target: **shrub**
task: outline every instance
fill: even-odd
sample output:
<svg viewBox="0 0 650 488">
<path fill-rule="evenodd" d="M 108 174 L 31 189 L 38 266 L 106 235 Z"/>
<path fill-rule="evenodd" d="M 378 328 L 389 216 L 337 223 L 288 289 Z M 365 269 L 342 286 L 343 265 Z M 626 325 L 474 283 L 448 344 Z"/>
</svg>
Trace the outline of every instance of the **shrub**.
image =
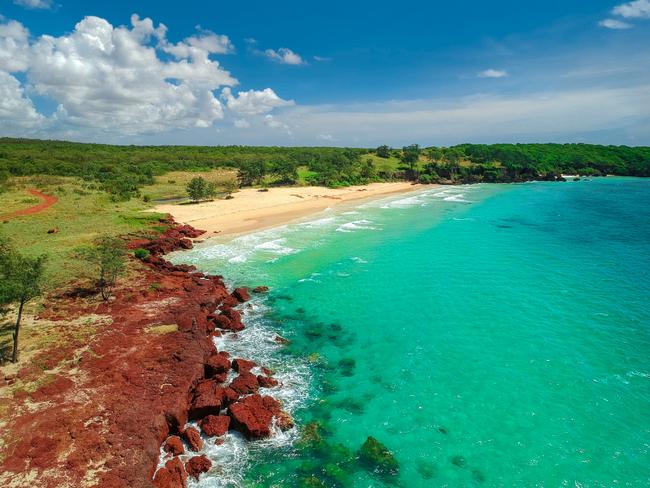
<svg viewBox="0 0 650 488">
<path fill-rule="evenodd" d="M 138 259 L 143 260 L 150 256 L 150 251 L 146 249 L 140 248 L 134 250 L 134 256 Z"/>
</svg>

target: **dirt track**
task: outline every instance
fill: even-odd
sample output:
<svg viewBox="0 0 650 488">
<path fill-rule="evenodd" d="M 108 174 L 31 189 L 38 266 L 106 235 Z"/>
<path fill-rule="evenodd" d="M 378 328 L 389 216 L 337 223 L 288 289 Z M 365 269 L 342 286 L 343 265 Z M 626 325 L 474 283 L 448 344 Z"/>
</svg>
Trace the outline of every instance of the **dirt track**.
<svg viewBox="0 0 650 488">
<path fill-rule="evenodd" d="M 58 202 L 58 197 L 45 194 L 35 189 L 28 189 L 27 191 L 31 194 L 43 200 L 37 205 L 24 209 L 19 210 L 9 213 L 0 215 L 0 221 L 5 221 L 19 216 L 36 214 L 50 207 Z"/>
</svg>

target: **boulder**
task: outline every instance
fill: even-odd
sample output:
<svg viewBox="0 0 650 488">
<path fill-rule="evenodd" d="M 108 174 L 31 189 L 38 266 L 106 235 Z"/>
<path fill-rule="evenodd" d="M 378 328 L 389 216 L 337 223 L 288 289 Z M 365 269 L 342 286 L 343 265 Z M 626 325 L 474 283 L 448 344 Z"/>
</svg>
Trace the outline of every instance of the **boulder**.
<svg viewBox="0 0 650 488">
<path fill-rule="evenodd" d="M 267 286 L 257 286 L 259 287 L 255 287 L 252 291 L 257 294 L 265 293 L 269 291 L 269 287 Z"/>
<path fill-rule="evenodd" d="M 192 451 L 196 452 L 200 451 L 203 447 L 203 443 L 199 431 L 193 427 L 189 427 L 183 432 L 183 436 L 187 442 L 189 446 Z"/>
<path fill-rule="evenodd" d="M 222 389 L 215 380 L 203 380 L 197 384 L 189 411 L 189 419 L 196 419 L 202 418 L 208 415 L 218 415 L 222 408 Z"/>
<path fill-rule="evenodd" d="M 231 366 L 231 363 L 226 354 L 220 353 L 216 353 L 209 357 L 205 364 L 205 374 L 206 378 L 210 378 L 215 375 L 223 373 L 227 373 Z"/>
<path fill-rule="evenodd" d="M 232 292 L 232 296 L 237 299 L 239 303 L 242 303 L 247 301 L 250 300 L 250 296 L 247 288 L 243 287 L 239 287 L 241 288 L 237 288 Z"/>
<path fill-rule="evenodd" d="M 219 315 L 215 315 L 211 320 L 215 325 L 217 327 L 221 329 L 230 330 L 232 326 L 232 321 L 226 316 L 221 314 Z"/>
<path fill-rule="evenodd" d="M 169 453 L 175 456 L 180 455 L 184 453 L 184 446 L 182 440 L 177 436 L 171 436 L 167 438 L 164 446 L 164 450 Z"/>
<path fill-rule="evenodd" d="M 209 415 L 199 422 L 201 429 L 206 435 L 211 436 L 222 436 L 228 431 L 230 423 L 230 417 L 223 415 Z"/>
<path fill-rule="evenodd" d="M 290 340 L 287 339 L 279 335 L 276 335 L 273 341 L 279 344 L 285 345 L 290 343 Z"/>
<path fill-rule="evenodd" d="M 235 332 L 243 330 L 245 327 L 241 320 L 241 313 L 238 311 L 230 307 L 222 307 L 222 315 L 228 318 L 230 322 L 228 329 Z"/>
<path fill-rule="evenodd" d="M 250 393 L 254 393 L 259 388 L 259 384 L 256 376 L 250 373 L 241 373 L 229 384 L 230 388 L 240 395 L 245 395 Z"/>
<path fill-rule="evenodd" d="M 232 366 L 235 371 L 239 373 L 246 373 L 251 372 L 249 371 L 258 365 L 253 361 L 240 358 L 237 358 L 232 361 Z"/>
<path fill-rule="evenodd" d="M 185 466 L 188 475 L 198 480 L 200 474 L 204 473 L 209 471 L 212 465 L 211 461 L 204 455 L 199 456 L 195 456 L 190 459 L 187 462 Z"/>
<path fill-rule="evenodd" d="M 249 439 L 255 439 L 266 438 L 271 435 L 271 427 L 275 418 L 278 426 L 284 430 L 293 426 L 293 421 L 289 415 L 281 410 L 280 403 L 276 400 L 269 396 L 262 396 L 258 394 L 253 394 L 234 403 L 229 408 L 229 414 L 232 420 L 231 427 L 239 431 Z"/>
<path fill-rule="evenodd" d="M 258 383 L 260 387 L 268 388 L 272 388 L 278 386 L 279 382 L 274 378 L 266 376 L 260 375 L 257 376 Z"/>
<path fill-rule="evenodd" d="M 156 473 L 153 481 L 153 485 L 158 488 L 185 488 L 187 484 L 187 474 L 179 458 L 174 458 L 166 462 L 165 466 L 159 469 Z"/>
</svg>

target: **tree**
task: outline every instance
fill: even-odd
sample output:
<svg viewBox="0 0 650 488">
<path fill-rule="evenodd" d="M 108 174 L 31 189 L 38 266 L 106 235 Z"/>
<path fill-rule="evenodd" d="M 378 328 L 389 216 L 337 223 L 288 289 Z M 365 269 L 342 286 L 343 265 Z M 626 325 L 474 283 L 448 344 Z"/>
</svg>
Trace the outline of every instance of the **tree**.
<svg viewBox="0 0 650 488">
<path fill-rule="evenodd" d="M 278 159 L 271 163 L 271 168 L 270 170 L 273 175 L 278 178 L 280 183 L 293 184 L 298 178 L 297 166 L 295 162 L 289 160 L 289 159 L 282 158 Z"/>
<path fill-rule="evenodd" d="M 34 257 L 24 256 L 14 249 L 10 242 L 5 238 L 0 238 L 0 306 L 5 306 L 14 303 L 18 304 L 17 318 L 15 324 L 13 336 L 13 343 L 12 362 L 17 363 L 19 342 L 19 336 L 24 307 L 28 302 L 42 294 L 42 290 L 46 259 L 45 255 Z"/>
<path fill-rule="evenodd" d="M 103 236 L 95 240 L 94 246 L 82 250 L 81 254 L 89 263 L 94 269 L 97 278 L 96 285 L 100 292 L 103 300 L 107 301 L 110 298 L 112 290 L 116 283 L 118 276 L 124 272 L 126 259 L 126 251 L 124 242 L 120 238 L 111 236 Z"/>
<path fill-rule="evenodd" d="M 204 178 L 200 177 L 194 177 L 188 184 L 186 188 L 189 197 L 192 202 L 197 202 L 204 198 L 206 193 L 207 187 L 207 183 Z"/>
<path fill-rule="evenodd" d="M 251 186 L 254 184 L 261 184 L 267 172 L 267 166 L 264 159 L 254 159 L 242 162 L 242 163 L 238 171 L 238 176 L 241 186 Z"/>
<path fill-rule="evenodd" d="M 400 157 L 402 162 L 408 165 L 411 174 L 410 179 L 417 178 L 417 163 L 418 163 L 421 151 L 418 144 L 413 144 L 408 146 L 404 146 Z"/>
<path fill-rule="evenodd" d="M 375 152 L 378 157 L 385 158 L 389 158 L 391 153 L 391 148 L 387 145 L 382 145 L 377 148 Z"/>
<path fill-rule="evenodd" d="M 432 163 L 437 163 L 442 161 L 444 157 L 444 154 L 441 149 L 435 147 L 429 148 L 426 153 L 426 156 L 428 160 Z"/>
</svg>

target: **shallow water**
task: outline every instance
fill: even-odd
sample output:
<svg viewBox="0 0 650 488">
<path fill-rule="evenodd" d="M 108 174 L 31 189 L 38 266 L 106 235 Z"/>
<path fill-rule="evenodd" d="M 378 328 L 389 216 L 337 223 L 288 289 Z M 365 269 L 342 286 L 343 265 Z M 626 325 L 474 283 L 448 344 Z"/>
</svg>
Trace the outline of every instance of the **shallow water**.
<svg viewBox="0 0 650 488">
<path fill-rule="evenodd" d="M 227 476 L 201 479 L 200 486 L 406 486 L 564 486 L 579 487 L 650 486 L 650 304 L 650 180 L 609 178 L 575 182 L 435 188 L 369 203 L 338 212 L 330 211 L 306 221 L 220 243 L 210 243 L 175 258 L 224 275 L 231 283 L 272 286 L 266 298 L 257 298 L 247 313 L 250 326 L 242 340 L 223 345 L 271 365 L 289 387 L 280 394 L 302 427 L 318 421 L 321 444 L 301 442 L 297 430 L 253 446 L 235 437 L 227 441 L 237 446 L 237 456 L 211 452 Z M 356 451 L 370 434 L 391 449 L 400 467 L 397 476 L 374 474 L 356 458 Z M 293 341 L 282 349 L 271 341 L 276 331 Z"/>
</svg>

